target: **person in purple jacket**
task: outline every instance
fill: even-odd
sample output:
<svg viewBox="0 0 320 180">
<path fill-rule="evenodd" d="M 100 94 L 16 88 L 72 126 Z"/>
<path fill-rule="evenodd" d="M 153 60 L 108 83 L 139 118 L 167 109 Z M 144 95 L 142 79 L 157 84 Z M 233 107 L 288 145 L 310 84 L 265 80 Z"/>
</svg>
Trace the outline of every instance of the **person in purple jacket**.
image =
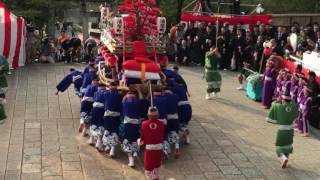
<svg viewBox="0 0 320 180">
<path fill-rule="evenodd" d="M 304 87 L 307 85 L 308 79 L 303 76 L 301 76 L 300 75 L 298 84 L 297 97 L 297 103 L 298 107 L 300 103 L 301 103 L 305 96 L 304 95 Z M 299 132 L 300 131 L 299 129 L 299 125 L 301 124 L 300 120 L 302 119 L 297 118 L 295 122 L 295 131 Z"/>
<path fill-rule="evenodd" d="M 282 71 L 281 69 L 277 77 L 276 84 L 274 91 L 273 101 L 277 102 L 281 102 L 281 97 L 282 87 L 285 82 L 284 77 L 285 79 L 285 72 L 282 68 Z"/>
<path fill-rule="evenodd" d="M 274 91 L 276 82 L 276 72 L 274 68 L 274 61 L 270 60 L 267 62 L 266 69 L 264 75 L 264 82 L 263 89 L 262 102 L 263 106 L 265 109 L 269 109 L 271 107 L 272 99 L 274 95 Z"/>
<path fill-rule="evenodd" d="M 292 99 L 296 104 L 297 102 L 298 93 L 299 87 L 299 78 L 297 74 L 296 74 L 292 76 L 291 81 L 290 94 Z"/>
<path fill-rule="evenodd" d="M 299 112 L 297 120 L 298 122 L 298 127 L 299 133 L 300 133 L 305 137 L 309 136 L 309 121 L 311 117 L 312 99 L 312 93 L 313 93 L 311 88 L 307 86 L 304 86 L 304 96 L 301 100 L 299 104 Z"/>
</svg>

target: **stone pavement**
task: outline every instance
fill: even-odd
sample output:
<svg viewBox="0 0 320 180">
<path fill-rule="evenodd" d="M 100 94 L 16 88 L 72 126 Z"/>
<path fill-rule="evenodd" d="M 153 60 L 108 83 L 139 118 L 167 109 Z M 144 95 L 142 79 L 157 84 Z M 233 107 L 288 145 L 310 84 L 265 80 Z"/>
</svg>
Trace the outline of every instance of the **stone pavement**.
<svg viewBox="0 0 320 180">
<path fill-rule="evenodd" d="M 93 147 L 86 145 L 86 139 L 80 137 L 77 131 L 79 120 L 79 100 L 73 93 L 72 87 L 68 92 L 55 96 L 55 85 L 68 71 L 69 67 L 61 64 L 53 65 L 41 65 L 37 64 L 21 68 L 9 77 L 10 85 L 6 110 L 9 117 L 4 125 L 0 125 L 0 179 L 59 180 L 63 179 L 68 180 L 95 179 L 99 180 L 132 179 L 140 180 L 144 178 L 141 157 L 138 163 L 138 167 L 134 169 L 127 167 L 127 159 L 124 153 L 118 151 L 117 158 L 111 159 L 104 154 L 99 154 Z M 206 86 L 202 78 L 202 68 L 183 68 L 181 72 L 189 85 L 193 110 L 193 119 L 191 123 L 192 140 L 190 145 L 182 145 L 182 154 L 180 160 L 170 160 L 165 162 L 161 171 L 163 179 L 189 180 L 216 179 L 304 179 L 320 179 L 320 141 L 314 136 L 306 138 L 295 136 L 294 153 L 291 158 L 288 169 L 282 170 L 276 157 L 274 143 L 276 130 L 276 126 L 265 122 L 266 111 L 262 109 L 258 103 L 252 101 L 246 97 L 244 92 L 235 91 L 237 84 L 235 80 L 235 74 L 230 72 L 222 72 L 223 78 L 222 92 L 216 100 L 208 101 L 204 100 Z"/>
</svg>

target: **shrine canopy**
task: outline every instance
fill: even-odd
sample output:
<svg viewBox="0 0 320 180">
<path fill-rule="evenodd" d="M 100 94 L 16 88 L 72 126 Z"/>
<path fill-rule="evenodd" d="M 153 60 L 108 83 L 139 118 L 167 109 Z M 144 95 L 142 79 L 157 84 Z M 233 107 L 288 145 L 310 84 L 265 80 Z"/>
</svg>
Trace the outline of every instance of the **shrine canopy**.
<svg viewBox="0 0 320 180">
<path fill-rule="evenodd" d="M 210 16 L 212 15 L 207 15 L 203 14 L 199 15 L 197 13 L 187 12 L 183 12 L 180 19 L 182 20 L 180 21 L 189 21 L 194 22 L 192 21 L 205 22 L 216 22 L 218 18 L 219 24 L 221 24 L 227 22 L 231 25 L 235 27 L 237 23 L 240 23 L 244 25 L 249 25 L 250 28 L 254 28 L 252 27 L 259 21 L 264 24 L 269 24 L 269 20 L 271 19 L 271 14 L 267 15 L 216 15 Z"/>
</svg>

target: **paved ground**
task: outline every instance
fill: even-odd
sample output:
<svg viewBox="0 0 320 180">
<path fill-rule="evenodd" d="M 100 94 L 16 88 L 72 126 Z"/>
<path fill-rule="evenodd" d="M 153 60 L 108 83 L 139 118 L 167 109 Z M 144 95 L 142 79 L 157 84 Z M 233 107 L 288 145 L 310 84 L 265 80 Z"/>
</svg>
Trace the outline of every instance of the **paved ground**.
<svg viewBox="0 0 320 180">
<path fill-rule="evenodd" d="M 10 77 L 10 87 L 6 109 L 9 117 L 5 124 L 0 126 L 0 179 L 28 179 L 32 180 L 43 179 L 49 180 L 72 179 L 78 180 L 85 179 L 104 179 L 108 180 L 115 179 L 144 179 L 141 160 L 139 161 L 136 170 L 126 167 L 127 159 L 123 153 L 118 153 L 117 159 L 111 159 L 102 154 L 97 153 L 94 148 L 86 145 L 86 139 L 81 138 L 77 132 L 79 113 L 79 99 L 74 95 L 72 90 L 55 97 L 55 85 L 64 75 L 68 71 L 68 67 L 61 65 L 34 65 L 21 68 Z M 230 72 L 223 72 L 223 91 L 218 99 L 211 101 L 205 101 L 205 84 L 201 78 L 202 73 L 200 68 L 190 68 L 181 70 L 189 85 L 194 116 L 191 123 L 192 141 L 191 145 L 182 145 L 182 157 L 178 160 L 170 160 L 165 163 L 162 169 L 162 179 L 188 179 L 192 180 L 217 179 L 320 179 L 320 141 L 315 136 L 307 138 L 296 136 L 294 145 L 295 151 L 291 159 L 289 168 L 285 170 L 280 169 L 274 150 L 274 143 L 276 126 L 265 122 L 266 111 L 262 110 L 259 104 L 248 99 L 243 92 L 233 90 L 237 85 L 234 79 L 235 74 Z"/>
</svg>

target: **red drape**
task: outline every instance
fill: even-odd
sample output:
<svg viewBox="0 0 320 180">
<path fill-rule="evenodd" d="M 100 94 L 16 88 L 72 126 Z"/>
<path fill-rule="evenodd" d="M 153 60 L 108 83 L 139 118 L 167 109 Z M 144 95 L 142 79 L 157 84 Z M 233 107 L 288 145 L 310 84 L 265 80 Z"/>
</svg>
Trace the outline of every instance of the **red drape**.
<svg viewBox="0 0 320 180">
<path fill-rule="evenodd" d="M 296 66 L 294 62 L 289 60 L 283 60 L 283 63 L 285 67 L 289 69 L 291 73 L 294 73 L 296 68 Z M 309 70 L 305 68 L 303 68 L 302 71 L 302 73 L 306 76 L 304 77 L 308 77 L 308 74 Z M 318 83 L 319 85 L 320 83 L 320 77 L 319 75 L 316 79 Z"/>
<path fill-rule="evenodd" d="M 271 19 L 271 15 L 254 15 L 250 16 L 244 15 L 242 15 L 237 16 L 231 16 L 219 17 L 219 22 L 227 22 L 231 25 L 235 25 L 239 22 L 243 24 L 249 24 L 251 28 L 255 25 L 257 21 L 259 21 L 264 24 L 268 24 L 270 19 Z M 198 21 L 209 22 L 213 22 L 217 21 L 217 17 L 213 16 L 209 16 L 201 15 L 198 16 L 191 13 L 183 12 L 181 16 L 181 21 Z"/>
</svg>

